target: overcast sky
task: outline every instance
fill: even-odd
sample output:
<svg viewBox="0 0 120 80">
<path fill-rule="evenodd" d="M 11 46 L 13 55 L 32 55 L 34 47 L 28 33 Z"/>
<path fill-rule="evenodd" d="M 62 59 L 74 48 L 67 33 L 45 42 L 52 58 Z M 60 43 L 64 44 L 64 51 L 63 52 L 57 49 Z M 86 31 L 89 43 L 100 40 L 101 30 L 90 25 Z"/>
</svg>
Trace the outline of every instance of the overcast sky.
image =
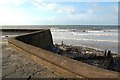
<svg viewBox="0 0 120 80">
<path fill-rule="evenodd" d="M 93 24 L 102 25 L 114 25 L 118 24 L 118 2 L 44 2 L 41 0 L 0 0 L 0 25 L 85 25 Z"/>
</svg>

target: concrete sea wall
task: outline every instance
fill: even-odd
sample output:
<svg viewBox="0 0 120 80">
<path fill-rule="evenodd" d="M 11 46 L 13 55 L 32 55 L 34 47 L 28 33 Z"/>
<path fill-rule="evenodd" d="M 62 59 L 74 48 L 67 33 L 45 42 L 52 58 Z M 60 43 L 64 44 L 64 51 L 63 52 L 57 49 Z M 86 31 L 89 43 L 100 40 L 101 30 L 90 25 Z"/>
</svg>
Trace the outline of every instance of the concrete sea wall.
<svg viewBox="0 0 120 80">
<path fill-rule="evenodd" d="M 0 31 L 5 32 L 28 32 L 39 31 L 39 29 L 0 29 Z"/>
<path fill-rule="evenodd" d="M 39 31 L 33 32 L 29 34 L 19 36 L 14 39 L 16 39 L 25 43 L 38 47 L 44 49 L 50 49 L 53 45 L 52 36 L 50 30 L 41 30 Z"/>
<path fill-rule="evenodd" d="M 66 77 L 83 78 L 118 78 L 118 72 L 111 71 L 104 69 L 89 65 L 85 63 L 79 62 L 77 61 L 64 56 L 59 55 L 55 53 L 45 50 L 46 49 L 47 49 L 53 46 L 53 43 L 51 33 L 49 29 L 42 30 L 30 33 L 23 35 L 17 37 L 11 38 L 8 39 L 8 42 L 13 45 L 22 50 L 23 52 L 34 55 L 38 58 L 34 60 L 36 60 L 40 61 L 42 64 L 49 68 L 53 71 L 61 74 L 65 76 Z M 39 59 L 41 60 L 38 60 Z"/>
</svg>

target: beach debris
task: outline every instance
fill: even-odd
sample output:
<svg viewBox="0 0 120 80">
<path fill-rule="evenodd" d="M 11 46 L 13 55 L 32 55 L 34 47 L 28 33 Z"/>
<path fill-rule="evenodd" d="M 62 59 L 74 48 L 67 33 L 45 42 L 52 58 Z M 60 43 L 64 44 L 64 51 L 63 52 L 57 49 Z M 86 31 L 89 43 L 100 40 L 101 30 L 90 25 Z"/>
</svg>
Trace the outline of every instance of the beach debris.
<svg viewBox="0 0 120 80">
<path fill-rule="evenodd" d="M 80 46 L 73 46 L 69 45 L 65 45 L 64 46 L 63 41 L 61 45 L 55 44 L 56 49 L 56 53 L 61 55 L 64 56 L 65 56 L 78 61 L 81 61 L 88 64 L 99 67 L 110 70 L 116 71 L 120 71 L 119 67 L 118 69 L 117 66 L 120 66 L 120 59 L 117 55 L 113 53 L 109 50 L 109 52 L 107 49 L 103 51 L 99 50 L 98 50 L 91 48 Z M 116 57 L 113 57 L 114 54 Z"/>
</svg>

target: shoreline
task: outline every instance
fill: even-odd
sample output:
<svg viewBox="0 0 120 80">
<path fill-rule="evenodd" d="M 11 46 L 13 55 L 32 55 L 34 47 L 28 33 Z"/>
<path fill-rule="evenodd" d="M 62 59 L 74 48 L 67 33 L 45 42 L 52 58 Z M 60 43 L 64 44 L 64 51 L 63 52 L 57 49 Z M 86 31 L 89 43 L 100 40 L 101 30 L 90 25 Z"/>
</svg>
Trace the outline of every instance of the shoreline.
<svg viewBox="0 0 120 80">
<path fill-rule="evenodd" d="M 111 57 L 105 57 L 104 55 L 105 51 L 91 48 L 82 46 L 78 46 L 68 45 L 62 44 L 60 45 L 56 44 L 53 46 L 55 46 L 57 50 L 56 51 L 52 51 L 60 55 L 68 57 L 72 59 L 86 63 L 90 65 L 91 65 L 102 68 L 114 71 L 120 72 L 120 68 L 117 67 L 120 66 L 120 56 L 118 54 L 111 52 Z M 109 52 L 108 50 L 107 52 Z"/>
<path fill-rule="evenodd" d="M 99 48 L 89 44 L 89 45 L 82 44 L 80 45 L 66 44 L 64 45 L 70 46 L 74 46 L 83 47 L 90 48 L 101 51 L 110 50 L 110 49 L 105 48 L 104 50 L 102 47 Z M 118 53 L 118 51 L 111 50 L 112 53 L 116 54 L 120 56 Z M 61 45 L 61 43 L 53 43 L 56 44 Z M 97 44 L 96 43 L 96 45 L 97 45 Z"/>
<path fill-rule="evenodd" d="M 95 55 L 92 55 L 91 53 L 95 52 L 94 53 L 96 52 L 98 55 L 100 51 L 104 51 L 98 48 L 95 48 L 97 49 L 90 47 L 81 45 L 79 46 L 71 45 L 67 45 L 65 46 L 72 47 L 72 49 L 75 49 L 75 47 L 78 47 L 78 49 L 83 48 L 87 49 L 91 49 L 92 51 L 91 50 L 90 54 L 88 50 L 87 52 L 86 50 L 87 54 L 79 54 L 72 52 L 74 53 L 69 54 L 66 52 L 67 51 L 63 49 L 63 50 L 58 47 L 55 47 L 55 44 L 54 47 L 50 50 L 56 53 L 70 58 L 75 60 L 82 61 L 83 62 L 94 66 L 103 68 L 108 69 L 109 67 L 109 65 L 114 65 L 115 63 L 116 66 L 112 66 L 111 68 L 113 68 L 109 70 L 118 71 L 120 72 L 120 69 L 116 67 L 119 66 L 120 66 L 120 56 L 116 57 L 117 58 L 113 58 L 112 57 L 113 61 L 117 61 L 118 62 L 113 62 L 114 64 L 109 64 L 112 63 L 110 61 L 111 59 L 110 58 L 108 59 L 100 56 L 96 57 L 100 59 L 99 60 L 95 59 L 92 59 L 95 57 L 96 59 Z M 12 34 L 17 34 L 17 32 L 13 32 Z M 10 34 L 10 32 L 9 32 L 5 34 Z M 64 43 L 62 47 L 65 45 Z M 60 53 L 63 52 L 63 54 Z M 83 60 L 80 59 L 81 57 L 82 59 Z M 4 31 L 3 34 L 5 33 Z M 88 55 L 89 53 L 90 55 Z M 117 53 L 116 55 L 118 55 Z M 89 56 L 89 60 L 88 58 Z M 103 63 L 104 61 L 104 65 Z"/>
<path fill-rule="evenodd" d="M 52 34 L 54 43 L 61 43 L 62 39 L 65 43 L 65 44 L 70 44 L 71 42 L 71 45 L 79 46 L 83 46 L 92 48 L 102 50 L 107 50 L 105 49 L 110 50 L 114 53 L 118 53 L 117 44 L 118 43 L 111 42 L 107 42 L 93 41 L 79 40 L 77 41 L 76 39 L 76 41 L 73 39 L 74 40 L 70 39 L 71 40 L 65 39 L 63 39 L 59 38 L 61 39 L 56 39 L 57 35 L 56 37 L 57 33 L 56 35 Z M 24 33 L 22 34 L 27 33 L 38 30 L 41 28 L 37 29 L 33 28 L 34 29 L 30 28 L 32 29 L 1 29 L 2 35 L 10 36 L 11 35 L 15 35 L 13 37 L 17 35 L 18 33 L 18 35 Z M 67 37 L 64 35 L 59 35 L 62 36 Z M 51 33 L 53 33 L 52 30 Z M 10 35 L 7 35 L 8 34 Z M 68 42 L 69 40 L 69 43 Z"/>
</svg>

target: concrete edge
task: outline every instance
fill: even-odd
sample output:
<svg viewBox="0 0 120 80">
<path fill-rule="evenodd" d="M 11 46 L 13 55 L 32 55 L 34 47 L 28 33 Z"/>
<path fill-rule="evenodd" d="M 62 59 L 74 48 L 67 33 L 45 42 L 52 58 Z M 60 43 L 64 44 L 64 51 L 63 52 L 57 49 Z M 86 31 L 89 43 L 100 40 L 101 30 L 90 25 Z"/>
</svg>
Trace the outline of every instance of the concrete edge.
<svg viewBox="0 0 120 80">
<path fill-rule="evenodd" d="M 76 74 L 74 74 L 62 68 L 58 67 L 58 66 L 51 63 L 37 56 L 23 50 L 16 46 L 12 44 L 9 44 L 9 46 L 15 48 L 17 52 L 21 54 L 25 54 L 26 57 L 33 60 L 34 61 L 39 64 L 44 66 L 55 73 L 64 77 L 61 78 L 81 78 L 82 80 L 86 79 L 81 76 L 76 76 Z"/>
<path fill-rule="evenodd" d="M 15 37 L 13 38 L 9 38 L 8 41 L 10 44 L 14 45 L 23 50 L 29 53 L 39 57 L 40 58 L 47 61 L 48 62 L 53 64 L 70 72 L 78 76 L 81 76 L 87 78 L 118 78 L 118 72 L 111 71 L 104 69 L 93 66 L 80 62 L 76 61 L 66 57 L 50 52 L 39 48 L 31 45 L 29 45 L 25 43 L 15 39 Z M 39 31 L 35 32 L 29 33 L 32 34 L 39 32 Z M 30 34 L 26 34 L 24 35 L 28 35 Z"/>
<path fill-rule="evenodd" d="M 38 30 L 28 33 L 25 33 L 20 35 L 16 37 L 12 37 L 15 38 L 22 36 L 28 35 L 40 32 L 45 31 L 50 29 L 39 29 L 41 30 L 36 31 Z"/>
</svg>

